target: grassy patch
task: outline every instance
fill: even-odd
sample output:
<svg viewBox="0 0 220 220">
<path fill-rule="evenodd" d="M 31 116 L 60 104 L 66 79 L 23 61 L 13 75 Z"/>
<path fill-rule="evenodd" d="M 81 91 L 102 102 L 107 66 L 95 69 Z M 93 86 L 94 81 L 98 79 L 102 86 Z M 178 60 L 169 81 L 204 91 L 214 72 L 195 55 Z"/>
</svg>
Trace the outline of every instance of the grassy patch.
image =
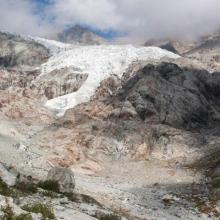
<svg viewBox="0 0 220 220">
<path fill-rule="evenodd" d="M 0 178 L 0 195 L 6 196 L 10 196 L 14 193 L 13 190 L 10 189 L 4 181 Z"/>
<path fill-rule="evenodd" d="M 33 183 L 29 183 L 23 182 L 17 183 L 14 187 L 10 187 L 0 179 L 0 195 L 7 196 L 7 197 L 11 197 L 16 198 L 14 197 L 24 196 L 26 194 L 34 194 L 38 192 L 38 190 L 35 184 Z"/>
<path fill-rule="evenodd" d="M 58 193 L 60 192 L 60 190 L 59 183 L 56 181 L 50 180 L 46 180 L 48 181 L 42 181 L 38 183 L 38 187 L 39 187 L 46 190 L 51 191 Z"/>
<path fill-rule="evenodd" d="M 53 198 L 59 198 L 60 196 L 61 195 L 54 193 L 56 192 L 48 191 L 43 191 L 39 193 L 41 194 L 41 195 L 46 197 Z"/>
<path fill-rule="evenodd" d="M 101 213 L 103 214 L 97 214 L 94 216 L 92 217 L 98 218 L 100 220 L 121 220 L 121 217 L 117 215 L 113 214 L 107 214 Z"/>
<path fill-rule="evenodd" d="M 42 214 L 43 218 L 43 220 L 50 219 L 55 219 L 55 217 L 54 213 L 52 209 L 46 205 L 42 204 L 36 204 L 32 205 L 26 205 L 22 207 L 23 210 L 33 213 L 38 213 Z"/>
<path fill-rule="evenodd" d="M 1 210 L 4 214 L 4 217 L 3 215 L 2 220 L 33 220 L 31 215 L 27 213 L 27 214 L 24 213 L 16 216 L 13 211 L 11 207 L 8 204 L 7 206 L 2 208 Z"/>
<path fill-rule="evenodd" d="M 30 183 L 24 182 L 20 182 L 16 184 L 15 189 L 16 189 L 23 193 L 28 194 L 34 194 L 38 192 L 38 190 L 35 184 L 31 182 Z"/>
<path fill-rule="evenodd" d="M 62 195 L 65 195 L 70 201 L 78 203 L 83 203 L 96 205 L 100 207 L 102 207 L 102 206 L 98 201 L 91 197 L 87 195 L 74 193 L 65 193 Z"/>
<path fill-rule="evenodd" d="M 215 179 L 217 180 L 213 180 L 212 185 L 214 189 L 219 189 L 220 187 L 220 179 Z"/>
<path fill-rule="evenodd" d="M 102 207 L 102 206 L 98 201 L 91 197 L 87 195 L 81 194 L 80 193 L 81 202 L 89 204 L 94 204 L 98 206 Z"/>
<path fill-rule="evenodd" d="M 33 220 L 32 216 L 29 214 L 20 214 L 18 217 L 17 215 L 15 219 L 12 220 Z"/>
</svg>

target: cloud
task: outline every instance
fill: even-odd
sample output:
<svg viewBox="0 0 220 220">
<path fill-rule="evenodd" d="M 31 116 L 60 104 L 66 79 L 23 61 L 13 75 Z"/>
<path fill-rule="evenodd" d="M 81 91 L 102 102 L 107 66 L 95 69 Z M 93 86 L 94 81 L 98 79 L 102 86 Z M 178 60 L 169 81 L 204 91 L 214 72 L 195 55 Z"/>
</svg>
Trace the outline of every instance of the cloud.
<svg viewBox="0 0 220 220">
<path fill-rule="evenodd" d="M 116 15 L 116 5 L 111 2 L 112 1 L 106 0 L 57 0 L 53 6 L 52 5 L 52 9 L 53 15 L 56 17 L 55 22 L 59 25 L 74 24 L 82 23 L 80 24 L 85 24 L 97 27 L 103 29 L 112 27 L 116 27 L 121 21 L 120 20 L 120 16 Z"/>
<path fill-rule="evenodd" d="M 29 0 L 0 0 L 0 30 L 14 32 L 21 34 L 42 35 L 46 35 L 51 32 L 52 29 L 48 22 L 41 17 L 39 13 L 37 13 L 37 6 L 33 1 Z"/>
<path fill-rule="evenodd" d="M 160 38 L 169 37 L 197 37 L 205 34 L 220 28 L 220 0 L 136 0 L 54 0 L 54 4 L 51 9 L 51 12 L 55 18 L 56 25 L 70 25 L 76 23 L 86 24 L 87 25 L 102 29 L 113 29 L 128 33 L 128 35 L 134 39 Z"/>
<path fill-rule="evenodd" d="M 169 37 L 178 38 L 193 38 L 198 37 L 216 30 L 220 28 L 220 0 L 129 0 L 0 0 L 0 29 L 26 34 L 39 35 L 44 35 L 58 31 L 62 28 L 76 24 L 81 24 L 90 26 L 104 31 L 109 30 L 115 30 L 123 33 L 127 33 L 126 37 L 128 41 L 142 41 L 152 38 L 165 38 Z M 36 10 L 37 6 L 36 2 L 43 2 L 44 10 Z"/>
</svg>

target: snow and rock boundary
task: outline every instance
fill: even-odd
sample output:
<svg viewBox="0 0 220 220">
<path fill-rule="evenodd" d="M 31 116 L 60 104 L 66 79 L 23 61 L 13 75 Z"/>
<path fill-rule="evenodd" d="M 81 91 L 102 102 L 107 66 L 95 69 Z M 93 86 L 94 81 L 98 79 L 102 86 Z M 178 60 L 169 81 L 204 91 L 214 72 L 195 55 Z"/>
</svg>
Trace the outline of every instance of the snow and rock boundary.
<svg viewBox="0 0 220 220">
<path fill-rule="evenodd" d="M 180 56 L 156 47 L 137 47 L 130 45 L 111 45 L 89 46 L 82 46 L 66 44 L 54 41 L 47 40 L 40 38 L 34 38 L 37 42 L 42 44 L 51 51 L 51 58 L 41 66 L 42 72 L 40 77 L 44 77 L 44 75 L 49 73 L 54 70 L 58 70 L 67 67 L 73 67 L 81 74 L 88 74 L 88 78 L 78 91 L 52 99 L 46 102 L 45 106 L 59 116 L 63 116 L 66 110 L 74 107 L 79 104 L 88 102 L 95 92 L 103 80 L 114 74 L 121 78 L 123 74 L 132 63 L 151 60 L 159 60 L 163 58 L 167 58 L 176 59 Z"/>
</svg>

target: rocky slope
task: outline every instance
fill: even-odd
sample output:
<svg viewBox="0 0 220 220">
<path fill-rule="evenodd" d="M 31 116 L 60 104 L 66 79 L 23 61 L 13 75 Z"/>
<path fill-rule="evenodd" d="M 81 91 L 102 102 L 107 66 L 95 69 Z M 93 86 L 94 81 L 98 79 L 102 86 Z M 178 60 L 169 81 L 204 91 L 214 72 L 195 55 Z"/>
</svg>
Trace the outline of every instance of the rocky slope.
<svg viewBox="0 0 220 220">
<path fill-rule="evenodd" d="M 206 134 L 201 134 L 202 131 L 206 132 L 218 127 L 219 121 L 219 103 L 218 99 L 219 85 L 219 74 L 210 74 L 206 71 L 183 68 L 171 63 L 163 63 L 156 66 L 149 64 L 139 70 L 132 76 L 124 75 L 122 79 L 122 88 L 118 90 L 117 85 L 113 90 L 117 91 L 113 98 L 110 94 L 108 98 L 96 98 L 92 101 L 75 107 L 74 109 L 68 110 L 64 117 L 57 121 L 56 129 L 53 133 L 56 137 L 54 141 L 61 135 L 60 142 L 67 146 L 67 150 L 72 149 L 77 158 L 70 157 L 69 165 L 77 163 L 77 160 L 86 161 L 86 157 L 95 158 L 100 150 L 101 157 L 103 153 L 118 158 L 122 157 L 131 158 L 148 158 L 151 154 L 158 159 L 160 158 L 173 159 L 189 164 L 194 162 L 202 157 L 204 152 L 211 153 L 211 149 L 203 139 Z M 42 146 L 48 145 L 48 148 L 54 149 L 55 145 L 51 139 L 51 130 L 44 134 L 45 141 Z M 67 154 L 62 161 L 67 164 Z M 104 84 L 97 92 L 103 91 Z M 75 150 L 70 146 L 75 145 Z"/>
<path fill-rule="evenodd" d="M 14 35 L 7 33 L 0 32 L 0 66 L 9 68 L 9 67 L 13 68 L 14 67 L 19 67 L 24 69 L 26 67 L 37 67 L 48 59 L 49 55 L 49 53 L 48 49 L 41 45 L 35 42 L 30 40 L 26 40 L 19 36 Z"/>
<path fill-rule="evenodd" d="M 179 40 L 172 39 L 150 40 L 148 41 L 143 45 L 148 46 L 157 46 L 163 49 L 179 54 L 184 57 L 197 61 L 202 66 L 212 72 L 219 71 L 220 69 L 219 60 L 219 56 L 220 48 L 219 50 L 220 42 L 220 36 L 219 32 L 212 34 L 193 40 L 183 40 L 179 39 Z"/>
<path fill-rule="evenodd" d="M 16 185 L 7 187 L 0 182 L 0 201 L 3 207 L 12 207 L 15 215 L 30 214 L 34 220 L 43 217 L 34 213 L 33 208 L 26 205 L 45 205 L 51 208 L 57 219 L 72 220 L 73 216 L 77 219 L 124 219 L 132 220 L 161 219 L 219 219 L 219 181 L 220 105 L 219 101 L 220 85 L 220 73 L 211 74 L 198 63 L 157 48 L 137 48 L 129 46 L 75 46 L 33 37 L 31 40 L 21 39 L 26 48 L 32 42 L 39 46 L 50 50 L 49 59 L 36 64 L 27 64 L 36 69 L 16 67 L 12 69 L 4 67 L 0 71 L 0 162 L 5 165 L 0 167 L 0 175 L 4 182 L 13 174 L 17 181 Z M 51 168 L 56 166 L 68 168 L 75 173 L 75 182 L 71 181 L 71 186 L 76 185 L 73 194 L 63 194 L 51 185 L 38 183 L 47 179 L 47 173 Z M 59 108 L 65 110 L 63 116 L 58 118 L 48 108 L 48 99 L 51 104 L 55 100 Z M 62 179 L 61 186 L 70 186 L 68 180 L 73 179 L 57 175 Z M 1 216 L 7 214 L 8 209 L 2 209 Z M 15 47 L 21 43 L 16 40 L 12 40 Z M 20 188 L 28 184 L 28 192 Z M 73 105 L 69 105 L 69 100 L 75 100 Z"/>
<path fill-rule="evenodd" d="M 186 55 L 187 57 L 196 59 L 202 62 L 207 64 L 208 68 L 212 71 L 219 71 L 220 69 L 220 61 L 219 57 L 220 47 L 220 34 L 218 33 L 217 33 L 206 37 L 205 36 L 200 45 L 199 45 L 186 53 Z"/>
<path fill-rule="evenodd" d="M 41 145 L 45 146 L 48 142 L 48 149 L 54 149 L 55 145 L 50 137 L 51 132 L 63 150 L 67 145 L 66 151 L 56 155 L 50 159 L 53 164 L 56 160 L 61 166 L 71 166 L 76 172 L 97 173 L 111 174 L 111 184 L 118 178 L 126 179 L 129 183 L 125 188 L 123 180 L 119 180 L 118 191 L 128 190 L 128 201 L 122 203 L 122 207 L 126 208 L 138 203 L 137 208 L 129 209 L 133 216 L 154 219 L 175 219 L 173 210 L 167 215 L 161 215 L 160 210 L 154 210 L 154 215 L 149 211 L 149 200 L 141 200 L 137 190 L 131 191 L 131 189 L 140 184 L 140 192 L 145 193 L 157 200 L 144 186 L 150 186 L 159 183 L 159 185 L 171 185 L 162 193 L 176 195 L 178 201 L 184 198 L 194 203 L 200 210 L 210 214 L 212 219 L 218 218 L 219 203 L 207 201 L 215 201 L 219 199 L 218 181 L 219 145 L 219 104 L 218 100 L 219 84 L 219 73 L 211 74 L 206 71 L 180 67 L 171 63 L 164 63 L 157 65 L 148 64 L 134 73 L 128 72 L 122 79 L 122 88 L 118 90 L 107 98 L 96 99 L 89 103 L 78 106 L 66 113 L 65 117 L 57 121 L 56 131 L 49 131 L 43 136 L 46 141 Z M 187 219 L 206 218 L 200 215 L 175 211 L 177 215 Z M 100 191 L 95 193 L 92 187 L 92 195 L 99 197 Z M 104 187 L 103 194 L 107 196 L 108 189 L 103 186 L 99 187 Z M 120 192 L 112 192 L 114 196 L 118 194 L 125 199 Z M 143 165 L 139 162 L 144 160 L 151 161 Z M 131 166 L 139 166 L 133 172 Z M 147 207 L 143 208 L 144 201 L 148 203 Z M 163 170 L 163 166 L 169 166 L 168 170 Z M 209 172 L 214 172 L 209 180 Z M 166 177 L 166 172 L 174 178 Z M 126 174 L 124 166 L 129 167 Z M 194 189 L 196 193 L 185 190 Z M 128 177 L 132 173 L 133 181 Z M 114 163 L 109 167 L 108 162 Z M 146 177 L 152 178 L 153 183 Z M 117 171 L 117 166 L 122 169 Z M 115 199 L 119 202 L 121 198 Z M 215 167 L 215 171 L 210 171 Z M 165 182 L 167 178 L 170 182 Z M 157 195 L 161 194 L 158 190 Z M 215 187 L 211 188 L 213 183 Z"/>
<path fill-rule="evenodd" d="M 182 54 L 181 55 L 188 52 L 189 51 L 200 45 L 200 42 L 199 42 L 192 40 L 184 40 L 178 39 L 180 40 L 174 39 L 157 39 L 159 40 L 151 39 L 153 40 L 149 40 L 144 43 L 144 46 L 156 46 L 178 54 Z"/>
</svg>

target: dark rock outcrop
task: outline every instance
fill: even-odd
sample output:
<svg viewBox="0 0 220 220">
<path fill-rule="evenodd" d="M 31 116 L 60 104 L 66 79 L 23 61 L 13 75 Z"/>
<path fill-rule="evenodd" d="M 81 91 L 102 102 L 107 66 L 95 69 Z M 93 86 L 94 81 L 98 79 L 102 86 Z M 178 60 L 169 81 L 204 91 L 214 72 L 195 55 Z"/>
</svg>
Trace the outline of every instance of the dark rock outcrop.
<svg viewBox="0 0 220 220">
<path fill-rule="evenodd" d="M 178 52 L 174 46 L 170 43 L 168 43 L 161 45 L 160 48 L 163 49 L 167 50 L 174 53 L 178 54 Z"/>
<path fill-rule="evenodd" d="M 188 69 L 179 67 L 175 64 L 169 63 L 163 63 L 157 66 L 151 65 L 146 66 L 137 72 L 137 74 L 125 82 L 121 90 L 118 95 L 121 101 L 126 100 L 130 101 L 143 121 L 149 122 L 156 121 L 159 123 L 165 124 L 180 128 L 195 128 L 208 125 L 218 121 L 219 119 L 219 109 L 220 75 L 217 73 L 211 74 L 206 71 Z"/>
<path fill-rule="evenodd" d="M 0 66 L 9 68 L 16 67 L 24 67 L 28 66 L 31 67 L 38 66 L 47 60 L 49 56 L 49 51 L 42 45 L 30 40 L 26 40 L 19 36 L 13 35 L 8 33 L 4 33 L 0 32 Z"/>
</svg>

